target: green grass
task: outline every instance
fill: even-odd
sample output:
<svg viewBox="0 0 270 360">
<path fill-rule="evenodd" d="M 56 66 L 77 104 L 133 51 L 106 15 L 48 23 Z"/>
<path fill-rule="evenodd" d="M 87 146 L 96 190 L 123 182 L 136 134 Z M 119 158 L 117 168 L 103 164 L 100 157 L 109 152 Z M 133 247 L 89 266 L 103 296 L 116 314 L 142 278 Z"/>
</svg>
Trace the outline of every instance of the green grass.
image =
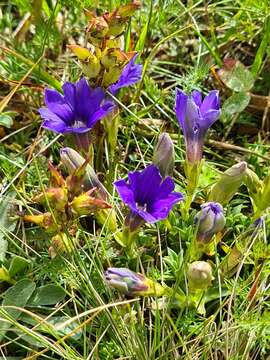
<svg viewBox="0 0 270 360">
<path fill-rule="evenodd" d="M 63 81 L 76 81 L 82 73 L 77 62 L 65 45 L 72 43 L 83 43 L 84 31 L 87 24 L 84 8 L 97 9 L 99 14 L 128 2 L 118 1 L 41 1 L 14 0 L 3 3 L 0 24 L 0 93 L 1 125 L 5 114 L 11 117 L 12 125 L 0 127 L 0 165 L 0 359 L 124 359 L 149 360 L 186 359 L 267 359 L 270 353 L 269 294 L 269 210 L 264 210 L 265 226 L 252 236 L 248 233 L 253 217 L 252 202 L 244 184 L 225 207 L 226 225 L 216 251 L 212 256 L 203 255 L 211 264 L 214 276 L 204 316 L 193 307 L 179 306 L 164 297 L 142 297 L 128 298 L 109 288 L 104 280 L 104 272 L 109 266 L 130 268 L 172 288 L 175 294 L 180 289 L 188 293 L 186 270 L 188 250 L 195 231 L 194 218 L 220 173 L 239 161 L 246 161 L 261 179 L 265 179 L 269 169 L 269 108 L 245 108 L 238 112 L 239 102 L 211 128 L 204 150 L 205 161 L 196 194 L 187 219 L 183 218 L 180 206 L 175 206 L 167 221 L 144 226 L 137 237 L 135 258 L 128 257 L 116 241 L 106 222 L 102 227 L 93 216 L 87 216 L 76 222 L 77 228 L 73 236 L 66 234 L 74 247 L 73 252 L 64 252 L 52 259 L 48 252 L 52 235 L 40 227 L 23 221 L 23 214 L 42 212 L 43 208 L 31 200 L 49 185 L 50 175 L 47 165 L 48 159 L 56 165 L 60 163 L 59 149 L 72 143 L 69 137 L 59 136 L 42 128 L 37 109 L 43 105 L 43 91 L 45 87 L 60 89 Z M 187 192 L 184 170 L 185 152 L 184 140 L 174 114 L 174 96 L 176 85 L 186 90 L 200 89 L 205 93 L 214 88 L 219 88 L 223 103 L 238 92 L 235 88 L 227 87 L 217 80 L 217 73 L 225 58 L 239 59 L 254 76 L 252 86 L 244 91 L 244 95 L 269 96 L 269 5 L 267 0 L 175 1 L 152 1 L 146 0 L 127 25 L 124 35 L 125 49 L 133 46 L 140 54 L 140 60 L 143 65 L 143 80 L 135 87 L 123 89 L 117 99 L 120 109 L 117 147 L 112 157 L 108 141 L 104 139 L 104 152 L 95 158 L 95 168 L 110 194 L 109 201 L 116 211 L 119 231 L 122 226 L 127 210 L 120 201 L 112 185 L 113 180 L 125 177 L 128 171 L 142 169 L 151 162 L 158 135 L 163 131 L 169 132 L 175 146 L 175 167 L 173 176 L 178 191 Z M 236 244 L 242 250 L 241 256 L 235 258 L 236 265 L 231 274 L 225 274 L 224 265 Z M 20 32 L 19 26 L 26 15 L 28 18 Z M 5 269 L 9 269 L 13 276 L 7 279 Z M 33 301 L 33 295 L 39 294 L 39 300 Z M 51 286 L 42 293 L 42 286 Z M 267 124 L 262 128 L 263 118 Z M 64 175 L 66 170 L 60 165 Z"/>
</svg>

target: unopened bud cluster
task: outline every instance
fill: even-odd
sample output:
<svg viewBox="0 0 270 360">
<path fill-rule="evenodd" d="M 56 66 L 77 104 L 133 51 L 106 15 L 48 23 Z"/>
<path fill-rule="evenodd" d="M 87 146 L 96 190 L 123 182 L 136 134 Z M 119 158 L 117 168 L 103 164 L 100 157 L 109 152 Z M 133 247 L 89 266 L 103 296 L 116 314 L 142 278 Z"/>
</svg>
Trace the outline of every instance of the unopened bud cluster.
<svg viewBox="0 0 270 360">
<path fill-rule="evenodd" d="M 66 233 L 73 229 L 75 220 L 82 216 L 91 214 L 111 207 L 102 196 L 102 192 L 99 192 L 99 187 L 104 191 L 103 187 L 99 182 L 95 175 L 86 182 L 86 168 L 88 165 L 88 161 L 80 162 L 81 158 L 77 151 L 72 151 L 70 155 L 67 149 L 61 153 L 65 153 L 65 159 L 71 168 L 74 163 L 74 171 L 65 180 L 57 169 L 50 164 L 49 167 L 51 174 L 51 186 L 42 193 L 37 195 L 33 198 L 33 202 L 43 205 L 46 212 L 36 215 L 24 215 L 24 221 L 35 223 L 53 235 L 52 244 L 56 244 L 57 249 L 70 251 L 73 247 L 68 244 L 68 238 Z M 91 186 L 91 182 L 99 186 L 95 187 Z"/>
<path fill-rule="evenodd" d="M 86 33 L 89 44 L 86 48 L 75 44 L 73 45 L 68 45 L 68 47 L 76 56 L 80 62 L 82 70 L 85 75 L 94 85 L 106 88 L 117 81 L 125 65 L 132 59 L 136 52 L 125 52 L 121 50 L 120 36 L 124 31 L 127 24 L 130 18 L 140 6 L 140 2 L 134 1 L 132 3 L 125 5 L 119 7 L 111 13 L 107 12 L 100 16 L 98 16 L 94 13 L 86 10 L 86 15 L 89 20 Z"/>
</svg>

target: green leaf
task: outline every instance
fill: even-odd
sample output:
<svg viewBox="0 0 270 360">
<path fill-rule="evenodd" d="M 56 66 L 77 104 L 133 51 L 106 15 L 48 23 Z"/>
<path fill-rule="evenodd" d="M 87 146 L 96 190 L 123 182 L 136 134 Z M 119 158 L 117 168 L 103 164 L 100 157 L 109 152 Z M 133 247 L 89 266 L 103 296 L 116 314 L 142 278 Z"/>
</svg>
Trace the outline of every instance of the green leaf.
<svg viewBox="0 0 270 360">
<path fill-rule="evenodd" d="M 221 297 L 225 297 L 231 294 L 230 290 L 225 286 L 221 286 L 221 289 L 218 288 L 220 287 L 216 287 L 210 288 L 208 289 L 205 295 L 205 303 L 207 303 L 214 300 L 220 299 Z"/>
<path fill-rule="evenodd" d="M 234 93 L 233 95 L 226 99 L 223 105 L 222 110 L 222 115 L 224 122 L 228 122 L 231 118 L 232 115 L 242 112 L 248 105 L 251 97 L 247 93 L 243 92 L 237 92 L 239 93 Z"/>
<path fill-rule="evenodd" d="M 30 325 L 38 331 L 43 333 L 47 333 L 55 336 L 55 331 L 60 336 L 65 336 L 71 332 L 79 326 L 79 322 L 75 319 L 73 319 L 67 316 L 58 316 L 52 317 L 46 320 L 46 322 L 42 323 L 38 320 L 31 317 L 27 314 L 23 314 L 20 318 L 22 322 Z M 76 333 L 73 334 L 69 337 L 75 340 L 79 340 L 82 335 L 82 329 L 77 329 Z"/>
<path fill-rule="evenodd" d="M 6 113 L 2 113 L 1 115 L 0 113 L 0 125 L 5 127 L 7 128 L 11 128 L 13 124 L 13 120 L 11 116 Z"/>
<path fill-rule="evenodd" d="M 49 284 L 44 286 L 37 288 L 32 297 L 29 301 L 27 305 L 30 306 L 36 306 L 53 305 L 61 301 L 65 298 L 66 294 L 63 288 L 57 285 Z"/>
<path fill-rule="evenodd" d="M 30 263 L 31 262 L 26 259 L 19 256 L 14 256 L 11 261 L 9 269 L 9 274 L 11 278 L 15 276 L 17 273 L 21 272 L 26 268 L 29 266 Z"/>
<path fill-rule="evenodd" d="M 11 222 L 9 219 L 9 212 L 12 201 L 15 197 L 15 193 L 10 193 L 10 195 L 8 195 L 3 199 L 2 200 L 0 204 L 0 215 L 1 213 L 0 222 L 0 262 L 2 262 L 5 260 L 5 256 L 7 249 L 8 245 L 7 241 L 5 237 L 6 230 L 11 231 L 15 228 L 15 223 Z"/>
<path fill-rule="evenodd" d="M 250 90 L 253 86 L 255 80 L 253 75 L 243 64 L 238 61 L 234 63 L 229 67 L 224 67 L 219 71 L 219 75 L 221 79 L 227 87 L 236 92 L 246 92 Z"/>
<path fill-rule="evenodd" d="M 259 47 L 256 53 L 256 55 L 253 63 L 251 69 L 251 71 L 255 77 L 259 72 L 261 68 L 265 54 L 266 54 L 267 48 L 269 46 L 270 38 L 270 17 L 266 18 L 265 27 L 264 26 L 263 36 Z"/>
<path fill-rule="evenodd" d="M 6 332 L 10 327 L 10 323 L 3 320 L 7 319 L 12 318 L 12 320 L 17 320 L 19 316 L 20 316 L 22 312 L 19 308 L 24 308 L 35 289 L 36 285 L 31 280 L 27 279 L 22 279 L 4 293 L 2 305 L 0 309 L 0 316 L 2 319 L 0 322 L 0 344 L 3 339 Z M 3 308 L 6 306 L 13 306 L 18 308 Z"/>
</svg>

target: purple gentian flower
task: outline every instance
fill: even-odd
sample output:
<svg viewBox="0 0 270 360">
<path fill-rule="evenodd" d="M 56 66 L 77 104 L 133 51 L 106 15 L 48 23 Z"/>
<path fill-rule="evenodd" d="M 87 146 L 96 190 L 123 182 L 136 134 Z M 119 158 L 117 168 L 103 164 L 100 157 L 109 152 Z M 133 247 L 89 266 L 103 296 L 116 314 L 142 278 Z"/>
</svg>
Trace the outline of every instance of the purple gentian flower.
<svg viewBox="0 0 270 360">
<path fill-rule="evenodd" d="M 136 171 L 128 173 L 128 183 L 123 179 L 113 182 L 122 200 L 131 210 L 131 215 L 138 216 L 145 221 L 149 223 L 153 223 L 166 218 L 174 205 L 183 199 L 183 195 L 181 193 L 173 192 L 175 186 L 173 180 L 168 176 L 163 181 L 158 168 L 154 165 L 150 165 L 142 171 Z"/>
<path fill-rule="evenodd" d="M 216 202 L 208 202 L 201 205 L 201 211 L 196 215 L 194 220 L 198 227 L 197 232 L 197 240 L 206 243 L 210 242 L 213 236 L 217 233 L 223 230 L 226 221 L 224 216 L 223 209 L 222 205 Z"/>
<path fill-rule="evenodd" d="M 115 95 L 119 89 L 125 87 L 130 86 L 140 81 L 142 73 L 142 65 L 140 64 L 135 64 L 135 62 L 138 56 L 138 54 L 136 54 L 123 69 L 123 70 L 117 82 L 109 86 L 108 90 L 109 90 L 111 94 Z"/>
<path fill-rule="evenodd" d="M 111 267 L 106 270 L 105 274 L 105 279 L 108 285 L 113 288 L 119 291 L 128 296 L 161 296 L 166 293 L 166 289 L 159 284 L 143 275 L 143 274 L 133 272 L 127 268 L 115 268 Z"/>
<path fill-rule="evenodd" d="M 211 91 L 202 101 L 202 93 L 194 90 L 190 96 L 186 95 L 183 91 L 176 89 L 176 96 L 175 109 L 177 118 L 184 134 L 187 151 L 187 161 L 192 164 L 201 162 L 203 148 L 204 138 L 208 129 L 219 117 L 221 113 L 220 107 L 219 94 L 217 90 Z"/>
<path fill-rule="evenodd" d="M 116 289 L 125 294 L 131 296 L 141 295 L 147 291 L 149 287 L 146 280 L 146 277 L 141 274 L 136 273 L 126 268 L 108 268 L 105 273 L 105 279 L 109 286 Z"/>
<path fill-rule="evenodd" d="M 49 89 L 45 89 L 45 103 L 47 107 L 39 109 L 39 112 L 44 121 L 42 125 L 45 128 L 58 133 L 83 133 L 87 132 L 100 120 L 113 110 L 115 104 L 107 98 L 105 93 L 100 87 L 92 89 L 84 77 L 75 83 L 66 82 L 62 87 L 63 91 L 63 95 L 55 90 Z"/>
</svg>

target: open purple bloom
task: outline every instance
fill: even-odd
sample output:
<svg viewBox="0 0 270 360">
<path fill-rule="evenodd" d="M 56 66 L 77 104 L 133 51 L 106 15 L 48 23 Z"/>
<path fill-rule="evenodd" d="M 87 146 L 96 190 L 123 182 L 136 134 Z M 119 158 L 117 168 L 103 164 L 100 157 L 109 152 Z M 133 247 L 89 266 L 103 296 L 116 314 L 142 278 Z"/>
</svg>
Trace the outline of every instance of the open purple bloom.
<svg viewBox="0 0 270 360">
<path fill-rule="evenodd" d="M 112 101 L 107 99 L 105 93 L 100 87 L 92 89 L 85 78 L 81 78 L 78 82 L 74 83 L 66 82 L 62 87 L 63 91 L 63 95 L 55 90 L 49 89 L 45 89 L 45 100 L 46 108 L 39 109 L 39 112 L 44 121 L 42 125 L 43 127 L 58 133 L 83 133 L 87 132 L 100 120 L 110 112 L 112 111 L 115 105 Z"/>
<path fill-rule="evenodd" d="M 142 65 L 140 64 L 135 64 L 135 62 L 138 56 L 138 54 L 136 54 L 129 62 L 124 68 L 117 82 L 109 86 L 108 90 L 114 95 L 115 95 L 117 91 L 121 88 L 125 87 L 130 86 L 140 81 L 142 73 Z"/>
<path fill-rule="evenodd" d="M 208 129 L 219 117 L 221 113 L 220 107 L 219 94 L 217 90 L 211 91 L 202 101 L 202 93 L 194 90 L 190 96 L 186 95 L 183 91 L 176 89 L 176 95 L 175 110 L 178 121 L 183 131 L 187 149 L 187 159 L 189 163 L 199 163 L 202 157 L 203 146 L 204 138 Z"/>
<path fill-rule="evenodd" d="M 174 205 L 183 199 L 183 195 L 181 193 L 173 192 L 175 186 L 173 180 L 168 176 L 163 181 L 158 168 L 154 165 L 150 165 L 142 171 L 136 171 L 128 173 L 128 183 L 123 179 L 113 182 L 123 202 L 130 208 L 133 215 L 138 216 L 148 223 L 153 223 L 166 218 Z"/>
</svg>

